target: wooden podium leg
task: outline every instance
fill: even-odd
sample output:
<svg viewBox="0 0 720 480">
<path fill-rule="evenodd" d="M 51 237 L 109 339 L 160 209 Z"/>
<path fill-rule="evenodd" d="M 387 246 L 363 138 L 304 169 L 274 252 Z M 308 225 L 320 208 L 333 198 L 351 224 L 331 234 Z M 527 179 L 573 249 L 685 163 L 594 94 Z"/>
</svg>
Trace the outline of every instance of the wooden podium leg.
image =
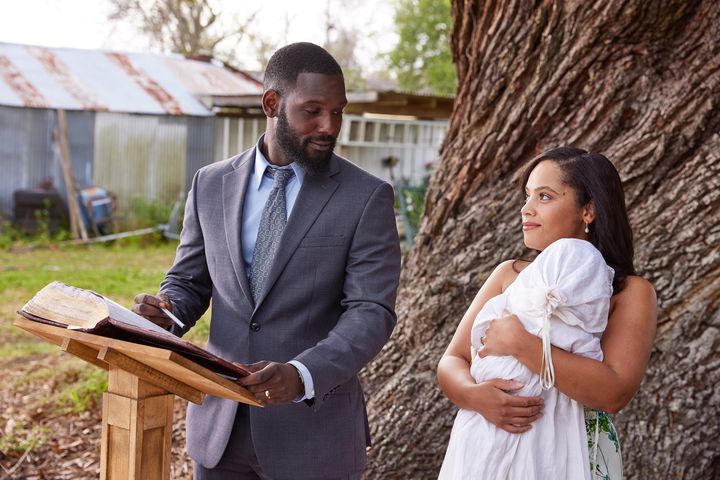
<svg viewBox="0 0 720 480">
<path fill-rule="evenodd" d="M 132 374 L 111 365 L 109 369 L 108 392 L 103 395 L 102 439 L 101 444 L 101 480 L 168 480 L 170 471 L 171 445 L 174 395 L 143 380 Z"/>
</svg>

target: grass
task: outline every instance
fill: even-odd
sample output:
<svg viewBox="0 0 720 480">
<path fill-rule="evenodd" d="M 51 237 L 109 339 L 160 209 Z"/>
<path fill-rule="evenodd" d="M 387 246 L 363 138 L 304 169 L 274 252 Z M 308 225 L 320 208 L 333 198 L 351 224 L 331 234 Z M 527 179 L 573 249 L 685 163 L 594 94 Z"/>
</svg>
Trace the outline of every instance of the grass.
<svg viewBox="0 0 720 480">
<path fill-rule="evenodd" d="M 12 253 L 0 250 L 0 359 L 47 352 L 46 347 L 33 347 L 30 337 L 11 325 L 16 316 L 16 311 L 39 290 L 54 279 L 82 288 L 91 289 L 127 307 L 131 306 L 135 295 L 142 292 L 156 293 L 163 276 L 173 262 L 175 243 L 166 243 L 144 245 L 140 243 L 126 243 L 122 245 L 99 245 L 58 249 L 35 250 L 24 253 Z M 189 340 L 202 343 L 207 339 L 207 314 L 188 335 Z"/>
<path fill-rule="evenodd" d="M 107 390 L 107 375 L 105 371 L 98 368 L 88 368 L 87 364 L 80 360 L 72 359 L 74 364 L 67 365 L 65 373 L 68 377 L 66 382 L 59 382 L 61 387 L 49 397 L 47 403 L 64 413 L 78 413 L 86 410 L 96 405 L 102 393 Z"/>
<path fill-rule="evenodd" d="M 38 342 L 28 335 L 18 331 L 18 336 L 21 337 L 21 341 L 6 341 L 0 344 L 0 358 L 7 359 L 15 359 L 51 353 L 57 350 L 57 347 L 46 342 Z"/>
<path fill-rule="evenodd" d="M 101 394 L 107 388 L 107 375 L 104 371 L 63 353 L 55 346 L 40 340 L 12 325 L 17 316 L 16 311 L 39 290 L 52 281 L 57 280 L 75 286 L 94 290 L 128 307 L 132 305 L 134 296 L 140 292 L 156 293 L 165 273 L 173 262 L 176 243 L 146 243 L 135 241 L 112 245 L 100 245 L 33 250 L 22 253 L 0 252 L 0 369 L 8 369 L 13 374 L 7 376 L 4 385 L 11 397 L 13 392 L 21 392 L 24 396 L 22 408 L 25 412 L 42 412 L 50 415 L 80 412 L 97 407 Z M 44 442 L 47 434 L 31 422 L 25 422 L 20 415 L 16 423 L 0 425 L 0 451 L 22 452 L 33 446 L 37 447 Z M 185 338 L 203 346 L 208 336 L 208 312 Z M 0 405 L 0 409 L 7 409 L 8 405 Z"/>
</svg>

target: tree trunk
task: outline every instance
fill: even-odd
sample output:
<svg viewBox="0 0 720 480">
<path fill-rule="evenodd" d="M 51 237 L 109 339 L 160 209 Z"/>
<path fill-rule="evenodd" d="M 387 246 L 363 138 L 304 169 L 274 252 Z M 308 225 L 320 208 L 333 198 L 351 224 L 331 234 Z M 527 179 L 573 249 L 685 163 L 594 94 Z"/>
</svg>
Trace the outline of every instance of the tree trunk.
<svg viewBox="0 0 720 480">
<path fill-rule="evenodd" d="M 524 254 L 519 213 L 523 198 L 514 176 L 527 160 L 549 148 L 569 144 L 608 155 L 622 176 L 636 247 L 636 269 L 656 286 L 659 301 L 658 334 L 647 374 L 636 398 L 615 418 L 622 444 L 626 478 L 718 478 L 720 474 L 719 420 L 720 412 L 720 260 L 720 5 L 717 1 L 645 0 L 608 0 L 600 1 L 454 0 L 452 48 L 460 85 L 440 164 L 430 182 L 423 221 L 416 242 L 405 261 L 398 301 L 399 323 L 390 342 L 365 374 L 373 442 L 366 478 L 434 478 L 442 461 L 456 409 L 444 397 L 436 383 L 436 365 L 466 308 L 493 268 L 501 261 Z"/>
</svg>

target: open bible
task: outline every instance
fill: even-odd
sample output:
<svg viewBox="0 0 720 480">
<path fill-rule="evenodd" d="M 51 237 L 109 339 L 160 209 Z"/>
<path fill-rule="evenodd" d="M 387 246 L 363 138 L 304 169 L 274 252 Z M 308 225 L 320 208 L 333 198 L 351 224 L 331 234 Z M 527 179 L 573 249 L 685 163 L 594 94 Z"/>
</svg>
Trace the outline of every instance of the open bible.
<svg viewBox="0 0 720 480">
<path fill-rule="evenodd" d="M 182 339 L 156 325 L 152 322 L 109 299 L 92 291 L 75 287 L 55 281 L 47 285 L 25 304 L 18 313 L 27 319 L 70 329 L 75 329 L 98 335 L 135 343 L 163 348 L 174 351 L 219 374 L 229 377 L 238 378 L 251 373 L 241 366 L 227 361 L 190 342 Z"/>
</svg>

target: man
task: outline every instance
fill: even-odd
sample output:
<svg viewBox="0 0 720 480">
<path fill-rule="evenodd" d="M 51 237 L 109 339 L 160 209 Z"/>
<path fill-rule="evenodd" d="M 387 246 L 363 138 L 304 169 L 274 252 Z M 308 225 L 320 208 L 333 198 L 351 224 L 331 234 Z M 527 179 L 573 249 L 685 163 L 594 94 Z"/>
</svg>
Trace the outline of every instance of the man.
<svg viewBox="0 0 720 480">
<path fill-rule="evenodd" d="M 365 403 L 357 374 L 383 347 L 396 323 L 394 307 L 399 275 L 400 257 L 391 186 L 333 154 L 346 101 L 343 73 L 335 60 L 324 49 L 309 43 L 295 43 L 278 50 L 269 61 L 265 74 L 262 105 L 268 121 L 267 130 L 255 147 L 235 157 L 200 169 L 195 175 L 186 206 L 183 230 L 175 261 L 164 280 L 158 297 L 142 294 L 136 297 L 135 311 L 181 335 L 191 327 L 213 301 L 208 350 L 228 360 L 249 365 L 252 374 L 238 381 L 267 406 L 259 409 L 209 395 L 201 406 L 189 405 L 187 416 L 187 445 L 197 479 L 261 478 L 280 479 L 316 479 L 359 478 L 365 464 L 369 433 Z M 171 309 L 187 327 L 179 330 L 159 309 L 162 305 Z"/>
</svg>

